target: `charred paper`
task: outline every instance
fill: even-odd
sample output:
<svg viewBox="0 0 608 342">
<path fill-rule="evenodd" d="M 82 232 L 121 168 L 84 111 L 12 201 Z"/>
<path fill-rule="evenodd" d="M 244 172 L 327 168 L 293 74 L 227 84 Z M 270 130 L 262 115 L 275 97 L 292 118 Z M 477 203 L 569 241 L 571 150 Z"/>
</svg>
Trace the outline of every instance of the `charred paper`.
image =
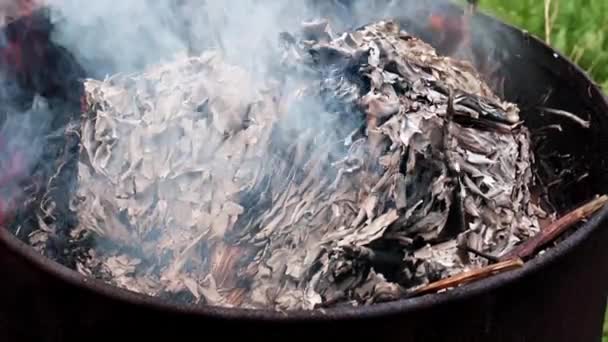
<svg viewBox="0 0 608 342">
<path fill-rule="evenodd" d="M 81 150 L 78 168 L 78 184 L 70 206 L 79 224 L 71 233 L 71 240 L 91 239 L 95 242 L 76 266 L 80 272 L 129 290 L 196 304 L 284 310 L 367 304 L 398 299 L 419 286 L 488 264 L 488 256 L 498 258 L 539 230 L 539 217 L 544 215 L 531 198 L 533 156 L 527 128 L 521 123 L 517 106 L 496 97 L 469 63 L 437 55 L 433 48 L 390 21 L 380 21 L 350 32 L 334 33 L 327 21 L 306 22 L 300 32 L 280 34 L 282 48 L 274 69 L 262 78 L 226 61 L 220 51 L 207 51 L 201 56 L 179 59 L 136 74 L 118 74 L 104 80 L 86 80 L 86 107 L 79 129 Z"/>
</svg>

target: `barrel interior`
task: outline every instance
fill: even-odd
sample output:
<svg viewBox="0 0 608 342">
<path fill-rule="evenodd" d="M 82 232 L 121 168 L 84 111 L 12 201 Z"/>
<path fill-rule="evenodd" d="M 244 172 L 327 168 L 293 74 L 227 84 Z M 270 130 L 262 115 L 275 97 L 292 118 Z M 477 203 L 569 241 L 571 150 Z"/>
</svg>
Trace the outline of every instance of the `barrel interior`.
<svg viewBox="0 0 608 342">
<path fill-rule="evenodd" d="M 553 186 L 549 195 L 557 210 L 562 213 L 608 190 L 608 154 L 605 149 L 608 144 L 608 104 L 599 89 L 575 66 L 548 47 L 524 33 L 483 15 L 477 15 L 473 22 L 473 50 L 479 68 L 484 69 L 489 61 L 498 66 L 483 76 L 508 100 L 515 102 L 521 107 L 524 120 L 533 131 L 543 131 L 542 137 L 535 146 L 538 160 L 545 164 L 540 175 L 548 184 L 558 177 L 566 179 Z M 22 290 L 4 306 L 10 308 L 11 314 L 0 314 L 0 326 L 6 325 L 15 335 L 40 336 L 30 330 L 27 322 L 33 311 L 50 319 L 36 324 L 43 330 L 54 331 L 56 340 L 68 336 L 81 336 L 90 327 L 100 327 L 99 322 L 129 326 L 115 321 L 128 312 L 154 318 L 154 322 L 171 317 L 158 313 L 168 308 L 152 300 L 128 295 L 114 296 L 121 291 L 98 285 L 88 285 L 58 264 L 38 259 L 32 254 L 26 258 L 16 252 L 27 248 L 4 236 L 0 240 L 0 250 L 7 249 L 6 257 L 0 258 L 0 276 L 23 275 L 17 282 L 0 281 L 0 292 L 7 293 L 18 287 Z M 64 113 L 78 113 L 82 91 L 81 80 L 87 75 L 69 51 L 52 43 L 50 36 L 53 28 L 44 9 L 38 9 L 29 16 L 10 23 L 3 30 L 7 42 L 0 51 L 1 60 L 0 69 L 5 76 L 4 82 L 17 86 L 14 95 L 20 98 L 24 107 L 30 106 L 36 94 L 42 94 L 50 100 L 53 127 L 63 127 L 71 118 Z M 281 318 L 270 313 L 234 312 L 227 314 L 223 310 L 174 308 L 180 313 L 181 325 L 195 324 L 194 317 L 205 317 L 213 322 L 220 317 L 228 317 L 238 320 L 273 320 Z M 36 167 L 35 177 L 44 178 L 53 176 L 49 161 L 78 151 L 73 141 L 59 140 L 48 146 Z M 365 310 L 373 316 L 384 310 L 395 312 L 409 305 L 427 308 L 435 303 L 442 294 L 391 304 L 382 308 L 364 308 L 353 311 L 338 311 L 330 315 L 336 319 L 352 319 Z M 21 239 L 38 226 L 27 210 L 22 210 L 7 228 Z M 561 109 L 591 122 L 590 128 L 584 128 L 567 119 L 541 113 L 540 107 Z M 439 45 L 439 37 L 429 33 L 426 28 L 412 24 L 408 15 L 403 15 L 401 20 L 405 28 Z M 67 247 L 57 240 L 57 260 L 70 267 L 69 254 L 64 253 Z M 460 15 L 458 9 L 449 6 L 439 8 L 424 15 Z M 125 308 L 125 298 L 138 308 L 111 317 L 111 312 L 119 308 Z M 68 197 L 70 180 L 76 175 L 68 168 L 62 177 L 66 177 L 64 192 Z M 561 130 L 546 130 L 547 125 L 561 125 Z M 76 312 L 86 307 L 84 318 L 78 319 Z M 453 312 L 448 309 L 442 309 L 441 317 L 447 317 Z M 325 314 L 311 315 L 316 321 Z M 304 313 L 297 320 L 305 320 L 308 314 Z M 68 234 L 70 221 L 66 220 L 66 234 Z M 482 306 L 492 307 L 492 303 L 482 302 Z M 5 301 L 9 300 L 5 294 L 0 296 Z M 29 189 L 35 192 L 45 189 Z M 67 196 L 64 205 L 67 211 Z M 596 289 L 605 294 L 605 289 Z M 24 187 L 29 180 L 23 180 Z"/>
</svg>

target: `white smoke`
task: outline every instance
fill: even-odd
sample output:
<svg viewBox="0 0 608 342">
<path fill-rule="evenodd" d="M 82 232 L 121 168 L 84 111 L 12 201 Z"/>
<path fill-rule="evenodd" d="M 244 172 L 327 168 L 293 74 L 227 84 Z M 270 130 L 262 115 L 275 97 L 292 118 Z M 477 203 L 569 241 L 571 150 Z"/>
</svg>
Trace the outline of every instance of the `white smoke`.
<svg viewBox="0 0 608 342">
<path fill-rule="evenodd" d="M 293 31 L 304 20 L 322 17 L 330 20 L 336 29 L 353 28 L 381 18 L 392 17 L 415 19 L 419 10 L 444 0 L 421 1 L 401 0 L 378 0 L 366 1 L 332 0 L 322 1 L 252 0 L 194 1 L 184 0 L 162 1 L 136 0 L 123 1 L 103 0 L 85 2 L 78 0 L 52 0 L 51 4 L 53 21 L 55 25 L 54 40 L 74 54 L 90 73 L 96 76 L 118 71 L 133 71 L 153 63 L 172 58 L 177 54 L 212 47 L 222 48 L 229 59 L 245 66 L 260 67 L 260 61 L 271 53 L 277 42 L 279 31 Z"/>
</svg>

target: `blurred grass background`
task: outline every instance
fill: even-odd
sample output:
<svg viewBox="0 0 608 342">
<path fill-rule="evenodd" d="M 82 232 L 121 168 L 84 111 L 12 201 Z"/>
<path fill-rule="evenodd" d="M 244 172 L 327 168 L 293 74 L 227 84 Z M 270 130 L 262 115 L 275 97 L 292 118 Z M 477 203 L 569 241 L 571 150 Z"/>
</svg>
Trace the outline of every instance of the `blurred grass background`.
<svg viewBox="0 0 608 342">
<path fill-rule="evenodd" d="M 604 91 L 608 93 L 608 0 L 480 0 L 481 10 L 528 31 L 532 34 L 546 41 L 580 66 L 590 74 L 595 81 L 603 87 Z M 608 342 L 608 314 L 607 312 L 603 330 L 603 342 Z"/>
<path fill-rule="evenodd" d="M 482 10 L 530 32 L 548 42 L 554 47 L 585 69 L 604 90 L 608 92 L 608 0 L 480 0 L 480 6 Z"/>
</svg>

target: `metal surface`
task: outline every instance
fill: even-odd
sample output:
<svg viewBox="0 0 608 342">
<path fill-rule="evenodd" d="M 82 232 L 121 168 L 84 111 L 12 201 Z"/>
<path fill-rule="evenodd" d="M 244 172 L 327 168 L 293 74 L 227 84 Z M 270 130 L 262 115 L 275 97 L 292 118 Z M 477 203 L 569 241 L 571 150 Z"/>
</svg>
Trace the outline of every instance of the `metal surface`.
<svg viewBox="0 0 608 342">
<path fill-rule="evenodd" d="M 193 332 L 197 339 L 212 338 L 210 334 L 219 333 L 222 337 L 245 337 L 249 339 L 280 340 L 295 338 L 317 340 L 321 338 L 429 341 L 599 341 L 608 287 L 608 209 L 604 209 L 559 245 L 526 264 L 522 269 L 503 274 L 447 292 L 363 308 L 341 308 L 324 311 L 282 313 L 206 307 L 181 307 L 156 299 L 127 292 L 84 277 L 50 260 L 43 258 L 4 229 L 0 229 L 0 341 L 69 341 L 110 340 L 132 338 L 139 340 L 168 338 L 175 340 Z M 591 115 L 594 129 L 574 131 L 556 143 L 556 147 L 584 155 L 591 168 L 587 182 L 567 194 L 577 201 L 586 198 L 593 192 L 606 192 L 608 156 L 608 104 L 600 91 L 581 70 L 539 41 L 516 29 L 485 17 L 479 17 L 479 24 L 508 42 L 509 53 L 502 67 L 511 75 L 505 95 L 525 107 L 550 93 L 547 104 L 557 108 Z M 496 49 L 497 45 L 489 45 L 486 49 Z"/>
</svg>

